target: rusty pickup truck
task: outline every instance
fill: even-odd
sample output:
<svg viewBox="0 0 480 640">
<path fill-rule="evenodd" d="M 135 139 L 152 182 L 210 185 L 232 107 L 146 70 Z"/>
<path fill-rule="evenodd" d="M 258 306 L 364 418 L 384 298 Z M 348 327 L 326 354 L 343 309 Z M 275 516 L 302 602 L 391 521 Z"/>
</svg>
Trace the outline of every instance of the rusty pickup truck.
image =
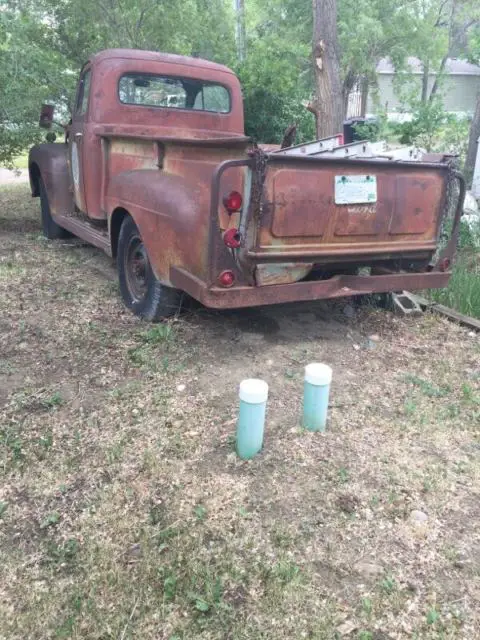
<svg viewBox="0 0 480 640">
<path fill-rule="evenodd" d="M 235 73 L 223 66 L 204 60 L 154 52 L 120 49 L 103 51 L 93 56 L 81 70 L 71 119 L 62 142 L 33 146 L 28 157 L 32 196 L 40 196 L 43 231 L 48 238 L 59 238 L 71 233 L 116 258 L 121 295 L 127 307 L 140 317 L 153 321 L 177 312 L 184 292 L 211 308 L 229 308 L 446 286 L 456 246 L 464 192 L 464 178 L 439 156 L 395 156 L 370 143 L 343 144 L 339 136 L 287 148 L 257 146 L 245 135 L 241 87 Z M 439 250 L 439 235 L 453 192 L 455 196 L 450 238 Z M 48 129 L 54 119 L 52 106 L 44 105 L 40 122 Z"/>
</svg>

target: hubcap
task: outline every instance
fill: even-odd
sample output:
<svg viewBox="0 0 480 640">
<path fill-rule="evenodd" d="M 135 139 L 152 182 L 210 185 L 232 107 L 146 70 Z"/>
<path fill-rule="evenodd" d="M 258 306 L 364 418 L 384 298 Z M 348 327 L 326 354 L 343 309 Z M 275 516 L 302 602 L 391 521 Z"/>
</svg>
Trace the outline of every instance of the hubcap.
<svg viewBox="0 0 480 640">
<path fill-rule="evenodd" d="M 139 236 L 133 236 L 129 242 L 125 256 L 125 271 L 128 288 L 135 302 L 139 302 L 143 300 L 147 292 L 149 266 L 149 262 L 145 247 L 142 240 Z"/>
</svg>

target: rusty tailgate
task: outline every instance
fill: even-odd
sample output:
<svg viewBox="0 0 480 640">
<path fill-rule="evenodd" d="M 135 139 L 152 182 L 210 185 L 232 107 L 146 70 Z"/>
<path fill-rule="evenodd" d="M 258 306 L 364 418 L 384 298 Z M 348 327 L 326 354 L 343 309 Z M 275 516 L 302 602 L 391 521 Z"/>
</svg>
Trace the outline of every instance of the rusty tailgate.
<svg viewBox="0 0 480 640">
<path fill-rule="evenodd" d="M 270 154 L 268 158 L 261 211 L 257 218 L 254 246 L 250 247 L 249 255 L 259 260 L 280 259 L 294 259 L 306 260 L 315 257 L 317 262 L 350 254 L 360 255 L 430 252 L 435 250 L 445 199 L 449 166 L 441 163 L 393 162 L 386 160 L 349 160 L 329 158 L 309 158 L 277 156 Z M 376 184 L 376 197 L 374 202 L 362 202 L 360 197 L 358 202 L 339 203 L 335 183 L 342 180 L 352 181 L 369 181 Z"/>
</svg>

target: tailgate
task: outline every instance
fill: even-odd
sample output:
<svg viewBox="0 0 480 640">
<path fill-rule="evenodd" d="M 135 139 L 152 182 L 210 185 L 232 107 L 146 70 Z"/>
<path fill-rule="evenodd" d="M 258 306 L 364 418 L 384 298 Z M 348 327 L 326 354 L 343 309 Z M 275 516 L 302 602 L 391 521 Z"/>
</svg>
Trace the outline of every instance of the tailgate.
<svg viewBox="0 0 480 640">
<path fill-rule="evenodd" d="M 352 260 L 370 256 L 390 258 L 405 254 L 423 256 L 434 252 L 445 205 L 449 166 L 443 163 L 397 162 L 385 159 L 354 159 L 290 156 L 270 154 L 267 158 L 261 210 L 249 218 L 249 224 L 254 226 L 250 233 L 248 255 L 259 262 L 274 261 L 312 261 L 318 264 Z"/>
</svg>

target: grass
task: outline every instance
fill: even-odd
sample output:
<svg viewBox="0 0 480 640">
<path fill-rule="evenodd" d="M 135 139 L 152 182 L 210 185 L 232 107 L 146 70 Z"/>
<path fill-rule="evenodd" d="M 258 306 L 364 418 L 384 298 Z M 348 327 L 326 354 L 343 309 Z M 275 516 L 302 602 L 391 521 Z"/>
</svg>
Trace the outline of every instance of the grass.
<svg viewBox="0 0 480 640">
<path fill-rule="evenodd" d="M 480 224 L 472 225 L 461 222 L 459 243 L 460 249 L 453 267 L 453 271 L 447 289 L 431 290 L 428 294 L 430 298 L 436 302 L 455 309 L 464 314 L 480 319 Z"/>
<path fill-rule="evenodd" d="M 13 165 L 15 169 L 28 169 L 28 151 L 26 151 L 26 152 L 16 157 L 13 161 Z"/>
<path fill-rule="evenodd" d="M 461 327 L 433 315 L 404 320 L 384 311 L 363 308 L 350 320 L 342 312 L 342 303 L 295 305 L 232 313 L 198 311 L 152 327 L 136 319 L 123 308 L 117 296 L 114 267 L 100 251 L 72 242 L 48 242 L 41 237 L 37 202 L 30 200 L 26 186 L 0 190 L 0 264 L 14 264 L 0 281 L 0 613 L 2 635 L 11 640 L 55 638 L 234 640 L 363 638 L 474 638 L 480 636 L 476 524 L 478 520 L 480 408 L 480 342 Z M 239 380 L 250 376 L 265 378 L 270 384 L 264 451 L 250 462 L 238 461 L 233 449 Z M 327 361 L 333 368 L 332 406 L 325 435 L 300 430 L 302 371 L 306 361 Z M 422 510 L 429 518 L 419 527 L 410 521 L 411 511 Z M 353 349 L 374 334 L 379 336 L 376 349 Z"/>
<path fill-rule="evenodd" d="M 457 310 L 466 315 L 471 316 L 476 318 L 480 318 L 480 255 L 464 254 L 459 257 L 459 258 L 454 266 L 452 275 L 447 288 L 430 291 L 430 297 L 434 301 Z"/>
</svg>

